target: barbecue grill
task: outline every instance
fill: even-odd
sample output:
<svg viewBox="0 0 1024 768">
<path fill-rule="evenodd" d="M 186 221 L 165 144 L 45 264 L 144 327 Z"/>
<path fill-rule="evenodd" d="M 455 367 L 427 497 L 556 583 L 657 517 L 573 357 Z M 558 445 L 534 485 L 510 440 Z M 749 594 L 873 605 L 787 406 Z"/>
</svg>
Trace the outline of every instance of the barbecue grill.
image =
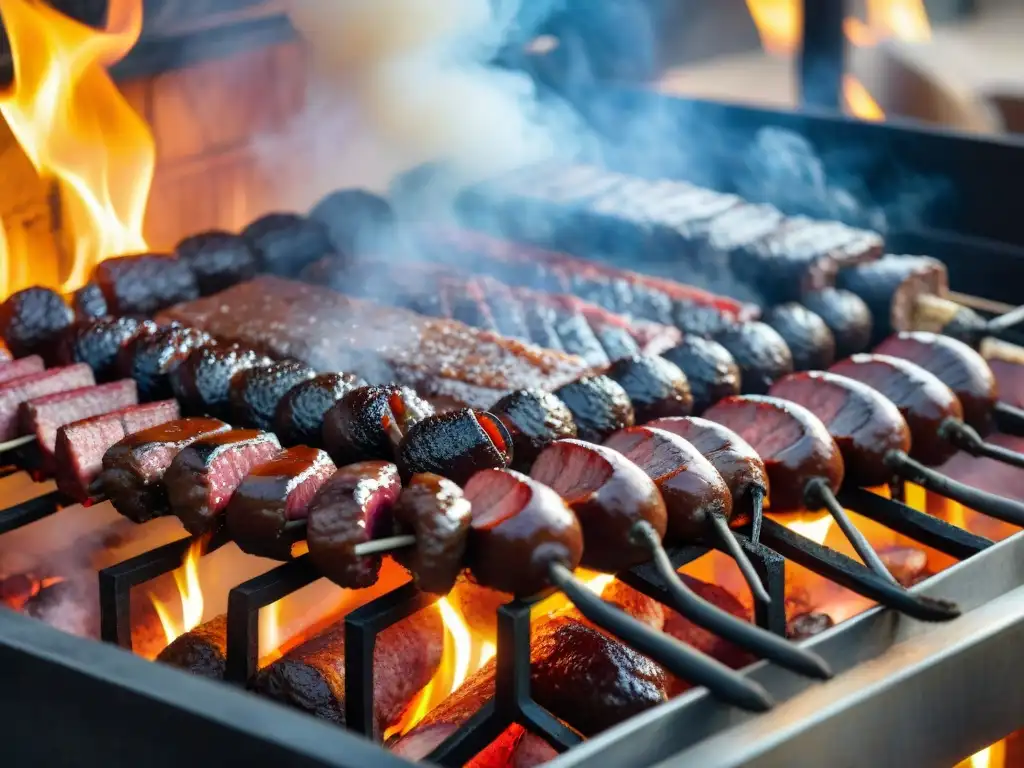
<svg viewBox="0 0 1024 768">
<path fill-rule="evenodd" d="M 964 613 L 955 623 L 935 624 L 914 619 L 918 604 L 863 566 L 771 521 L 765 521 L 758 545 L 740 537 L 773 602 L 754 605 L 757 624 L 783 636 L 786 562 L 795 563 L 882 604 L 807 641 L 840 676 L 824 684 L 798 678 L 765 661 L 744 670 L 779 703 L 771 712 L 752 714 L 724 704 L 702 689 L 693 690 L 584 742 L 536 705 L 529 694 L 529 603 L 517 600 L 499 609 L 495 698 L 430 757 L 441 765 L 460 765 L 514 721 L 542 734 L 563 753 L 551 766 L 760 765 L 891 764 L 948 766 L 1024 724 L 1024 699 L 1015 651 L 1024 636 L 1024 541 L 1019 534 L 998 544 L 929 516 L 881 500 L 863 509 L 865 516 L 962 562 L 910 590 L 911 596 L 953 599 Z M 611 167 L 640 175 L 652 170 L 650 147 L 639 153 L 623 115 L 658 114 L 657 142 L 672 149 L 657 160 L 658 175 L 679 177 L 720 191 L 756 190 L 787 213 L 823 214 L 812 190 L 788 189 L 785 199 L 774 197 L 770 178 L 760 177 L 739 160 L 769 127 L 789 131 L 811 142 L 830 180 L 857 180 L 863 204 L 886 212 L 888 249 L 942 258 L 962 299 L 990 315 L 1020 301 L 1012 279 L 1024 271 L 1024 242 L 1009 181 L 1024 173 L 1024 146 L 1008 141 L 969 138 L 908 125 L 864 123 L 813 110 L 837 104 L 836 17 L 806 16 L 808 42 L 801 66 L 808 109 L 798 114 L 674 99 L 626 86 L 567 82 L 556 57 L 531 62 L 551 90 L 568 98 L 606 137 L 604 156 Z M 409 586 L 399 587 L 349 614 L 345 619 L 347 729 L 332 727 L 224 685 L 194 678 L 114 649 L 130 647 L 129 590 L 178 567 L 194 541 L 185 537 L 100 572 L 101 646 L 14 614 L 0 611 L 0 655 L 8 672 L 0 704 L 7 728 L 4 752 L 14 764 L 116 765 L 132 760 L 170 766 L 198 758 L 204 762 L 280 761 L 302 766 L 408 765 L 364 737 L 373 733 L 373 648 L 376 635 L 433 601 Z M 227 679 L 241 685 L 253 675 L 259 658 L 258 611 L 320 578 L 306 554 L 232 588 L 228 601 Z M 12 506 L 0 514 L 0 535 L 55 512 L 58 496 Z M 666 586 L 651 565 L 618 575 L 627 585 L 668 604 Z M 677 568 L 707 553 L 702 546 L 670 551 Z M 61 722 L 62 739 L 47 739 L 38 724 Z M 921 190 L 921 198 L 908 205 L 894 192 Z M 216 537 L 205 545 L 208 554 L 226 542 Z"/>
</svg>

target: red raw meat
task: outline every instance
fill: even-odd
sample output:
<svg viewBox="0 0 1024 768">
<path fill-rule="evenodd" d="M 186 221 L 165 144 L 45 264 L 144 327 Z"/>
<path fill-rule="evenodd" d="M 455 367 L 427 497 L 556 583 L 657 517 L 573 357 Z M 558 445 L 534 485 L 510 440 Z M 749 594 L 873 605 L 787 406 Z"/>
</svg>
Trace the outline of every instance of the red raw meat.
<svg viewBox="0 0 1024 768">
<path fill-rule="evenodd" d="M 35 373 L 42 372 L 45 368 L 43 359 L 37 355 L 32 355 L 0 364 L 0 384 Z"/>
<path fill-rule="evenodd" d="M 5 382 L 0 387 L 0 440 L 10 440 L 18 435 L 18 411 L 22 402 L 46 395 L 94 385 L 95 381 L 92 370 L 85 364 L 76 364 L 31 374 Z"/>
<path fill-rule="evenodd" d="M 102 470 L 102 459 L 108 449 L 126 436 L 180 417 L 179 406 L 176 400 L 168 400 L 127 407 L 60 427 L 57 433 L 55 452 L 56 478 L 57 488 L 65 495 L 80 502 L 86 500 L 90 494 L 89 487 Z"/>
</svg>

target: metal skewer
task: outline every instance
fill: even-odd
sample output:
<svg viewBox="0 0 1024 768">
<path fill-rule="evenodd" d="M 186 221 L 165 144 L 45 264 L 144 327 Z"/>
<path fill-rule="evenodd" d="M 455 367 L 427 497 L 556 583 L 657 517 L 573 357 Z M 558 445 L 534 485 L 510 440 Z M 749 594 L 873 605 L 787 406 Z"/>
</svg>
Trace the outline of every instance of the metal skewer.
<svg viewBox="0 0 1024 768">
<path fill-rule="evenodd" d="M 755 569 L 733 533 L 724 517 L 712 514 L 709 518 L 712 527 L 720 542 L 737 565 L 744 579 L 755 598 L 765 604 L 769 604 L 771 599 Z"/>
<path fill-rule="evenodd" d="M 1024 468 L 1024 454 L 986 441 L 971 427 L 962 421 L 955 419 L 947 419 L 941 424 L 939 432 L 940 436 L 962 450 L 974 456 L 989 458 L 1019 468 Z"/>
</svg>

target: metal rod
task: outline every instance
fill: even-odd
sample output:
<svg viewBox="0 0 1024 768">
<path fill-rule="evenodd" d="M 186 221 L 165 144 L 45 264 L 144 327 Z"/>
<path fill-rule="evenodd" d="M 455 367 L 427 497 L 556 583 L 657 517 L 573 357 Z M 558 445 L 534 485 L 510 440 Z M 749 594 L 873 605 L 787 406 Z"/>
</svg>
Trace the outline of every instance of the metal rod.
<svg viewBox="0 0 1024 768">
<path fill-rule="evenodd" d="M 749 491 L 751 500 L 752 512 L 750 542 L 756 545 L 759 541 L 761 528 L 763 517 L 763 508 L 764 500 L 767 494 L 765 488 L 759 484 L 751 487 Z"/>
<path fill-rule="evenodd" d="M 925 466 L 901 451 L 890 451 L 885 459 L 887 465 L 906 479 L 933 492 L 963 504 L 978 512 L 1015 525 L 1024 526 L 1024 505 L 1020 502 L 993 494 L 964 484 Z"/>
<path fill-rule="evenodd" d="M 1009 329 L 1024 322 L 1024 304 L 1006 312 L 989 320 L 986 326 L 986 331 L 990 334 L 995 334 Z"/>
<path fill-rule="evenodd" d="M 972 427 L 957 419 L 945 419 L 940 428 L 940 435 L 957 447 L 973 456 L 989 458 L 1019 468 L 1024 468 L 1024 454 L 985 441 Z"/>
<path fill-rule="evenodd" d="M 772 520 L 766 518 L 762 534 L 767 544 L 784 556 L 809 570 L 880 604 L 916 619 L 931 622 L 948 621 L 960 616 L 959 608 L 952 602 L 914 594 L 878 576 L 860 563 L 836 551 L 818 544 Z"/>
<path fill-rule="evenodd" d="M 58 491 L 54 491 L 35 497 L 0 511 L 0 535 L 34 522 L 55 513 L 59 508 L 63 499 L 62 494 Z"/>
<path fill-rule="evenodd" d="M 355 546 L 353 550 L 355 555 L 359 556 L 382 553 L 414 545 L 417 541 L 414 535 L 399 535 L 372 540 Z"/>
<path fill-rule="evenodd" d="M 896 585 L 897 582 L 870 543 L 856 527 L 836 498 L 827 482 L 824 478 L 814 478 L 808 484 L 805 494 L 809 506 L 816 502 L 825 507 L 837 523 L 847 539 L 867 567 L 882 578 Z"/>
<path fill-rule="evenodd" d="M 752 683 L 717 660 L 710 658 L 639 621 L 603 601 L 574 576 L 570 569 L 554 561 L 548 569 L 551 582 L 562 591 L 584 616 L 598 626 L 614 635 L 626 644 L 660 664 L 680 678 L 708 688 L 718 698 L 740 708 L 756 712 L 767 711 L 774 703 L 761 686 Z"/>
<path fill-rule="evenodd" d="M 842 489 L 837 497 L 843 506 L 875 521 L 924 545 L 961 560 L 965 559 L 984 550 L 993 545 L 991 540 L 966 531 L 939 518 L 919 511 L 901 502 L 889 499 L 862 488 Z"/>
<path fill-rule="evenodd" d="M 993 407 L 993 413 L 998 427 L 1001 432 L 1018 436 L 1024 436 L 1024 409 L 1012 405 L 998 400 Z"/>
<path fill-rule="evenodd" d="M 754 598 L 765 603 L 770 603 L 771 599 L 753 565 L 746 555 L 724 517 L 712 514 L 709 519 L 721 545 L 736 563 Z"/>
<path fill-rule="evenodd" d="M 650 548 L 654 563 L 666 585 L 672 598 L 672 604 L 682 616 L 729 641 L 781 666 L 803 675 L 819 679 L 828 679 L 832 677 L 831 669 L 816 654 L 791 644 L 783 638 L 765 631 L 754 625 L 737 618 L 700 597 L 681 580 L 664 549 L 656 532 L 650 524 L 643 522 L 636 527 L 634 534 Z"/>
<path fill-rule="evenodd" d="M 846 0 L 802 0 L 802 43 L 798 58 L 800 103 L 804 107 L 814 107 L 837 111 L 842 111 L 842 83 L 845 67 L 845 53 L 846 43 L 843 26 L 846 13 Z"/>
<path fill-rule="evenodd" d="M 37 438 L 35 435 L 26 435 L 3 442 L 0 442 L 0 454 L 29 444 L 35 442 Z"/>
</svg>

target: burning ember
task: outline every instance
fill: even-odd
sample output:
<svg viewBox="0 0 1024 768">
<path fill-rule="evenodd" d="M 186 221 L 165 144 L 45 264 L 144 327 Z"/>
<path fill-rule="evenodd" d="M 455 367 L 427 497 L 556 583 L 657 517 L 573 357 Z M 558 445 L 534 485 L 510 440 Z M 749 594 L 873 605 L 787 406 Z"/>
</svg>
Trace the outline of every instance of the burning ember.
<svg viewBox="0 0 1024 768">
<path fill-rule="evenodd" d="M 0 294 L 5 295 L 30 285 L 45 284 L 66 293 L 84 284 L 96 263 L 116 254 L 144 251 L 147 245 L 141 230 L 155 163 L 155 147 L 149 128 L 128 104 L 107 72 L 107 68 L 127 55 L 142 31 L 142 0 L 113 0 L 109 4 L 107 28 L 99 31 L 74 21 L 40 0 L 0 0 L 0 11 L 11 46 L 15 77 L 10 91 L 0 97 L 0 112 L 41 177 L 56 179 L 60 188 L 62 209 L 72 239 L 62 263 L 42 266 L 11 244 L 0 245 Z"/>
<path fill-rule="evenodd" d="M 181 635 L 193 629 L 199 625 L 203 617 L 204 601 L 198 573 L 198 562 L 202 554 L 206 542 L 198 538 L 188 550 L 182 567 L 172 573 L 178 591 L 181 603 L 180 609 L 181 621 L 177 621 L 172 614 L 172 610 L 153 594 L 149 596 L 158 615 L 169 645 Z"/>
</svg>

